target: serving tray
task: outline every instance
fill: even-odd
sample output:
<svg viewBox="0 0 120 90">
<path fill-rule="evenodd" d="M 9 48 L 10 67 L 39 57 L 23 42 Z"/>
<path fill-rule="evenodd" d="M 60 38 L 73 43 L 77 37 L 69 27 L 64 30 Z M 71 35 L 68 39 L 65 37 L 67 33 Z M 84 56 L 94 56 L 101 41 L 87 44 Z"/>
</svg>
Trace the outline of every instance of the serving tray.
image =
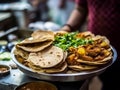
<svg viewBox="0 0 120 90">
<path fill-rule="evenodd" d="M 35 72 L 30 68 L 20 63 L 16 58 L 13 52 L 14 52 L 15 48 L 15 46 L 11 51 L 12 59 L 14 63 L 18 66 L 19 70 L 23 72 L 25 74 L 31 77 L 36 78 L 42 80 L 54 81 L 67 82 L 77 81 L 84 80 L 97 75 L 101 74 L 103 72 L 116 61 L 117 56 L 117 52 L 115 48 L 112 46 L 111 46 L 113 53 L 113 57 L 110 63 L 109 63 L 98 69 L 90 71 L 83 71 L 75 73 L 58 73 L 54 74 L 40 73 Z"/>
</svg>

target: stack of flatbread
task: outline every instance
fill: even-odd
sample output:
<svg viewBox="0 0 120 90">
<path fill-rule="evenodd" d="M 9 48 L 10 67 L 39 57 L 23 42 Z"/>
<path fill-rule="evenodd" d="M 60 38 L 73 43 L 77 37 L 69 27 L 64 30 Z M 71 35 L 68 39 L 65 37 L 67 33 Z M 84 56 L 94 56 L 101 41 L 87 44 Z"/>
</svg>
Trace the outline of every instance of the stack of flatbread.
<svg viewBox="0 0 120 90">
<path fill-rule="evenodd" d="M 58 73 L 65 71 L 67 68 L 67 63 L 65 61 L 66 56 L 62 49 L 59 48 L 55 46 L 50 46 L 52 47 L 48 47 L 48 48 L 36 53 L 30 53 L 28 59 L 27 59 L 29 63 L 28 65 L 29 67 L 34 69 L 34 70 L 38 72 L 52 73 L 56 73 L 60 72 Z"/>
<path fill-rule="evenodd" d="M 51 45 L 54 40 L 54 33 L 50 31 L 43 31 L 39 30 L 34 32 L 33 32 L 30 38 L 28 38 L 24 40 L 20 43 L 19 42 L 16 46 L 19 48 L 24 50 L 28 52 L 37 52 L 42 50 L 47 47 Z"/>
<path fill-rule="evenodd" d="M 65 52 L 60 48 L 52 45 L 52 44 L 54 40 L 54 33 L 51 31 L 43 31 L 39 30 L 34 32 L 33 32 L 30 38 L 28 38 L 17 44 L 16 43 L 16 48 L 14 52 L 14 53 L 16 56 L 16 57 L 19 61 L 21 63 L 31 68 L 35 71 L 39 72 L 54 73 L 61 72 L 65 71 L 67 67 L 67 63 L 65 61 L 66 55 L 67 57 L 67 52 Z"/>
</svg>

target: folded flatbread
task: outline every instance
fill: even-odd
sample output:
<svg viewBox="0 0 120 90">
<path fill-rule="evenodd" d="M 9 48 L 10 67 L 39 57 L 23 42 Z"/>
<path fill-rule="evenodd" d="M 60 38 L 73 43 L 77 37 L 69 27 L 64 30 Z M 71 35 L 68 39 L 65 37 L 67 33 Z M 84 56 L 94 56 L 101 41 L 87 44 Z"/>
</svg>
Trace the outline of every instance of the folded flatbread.
<svg viewBox="0 0 120 90">
<path fill-rule="evenodd" d="M 28 52 L 36 52 L 40 51 L 49 46 L 53 43 L 54 39 L 54 33 L 51 31 L 46 31 L 38 30 L 34 32 L 33 32 L 31 36 L 31 37 L 28 38 L 24 40 L 16 45 L 17 48 L 20 48 Z"/>
<path fill-rule="evenodd" d="M 21 43 L 16 45 L 17 48 L 20 48 L 24 50 L 24 51 L 31 52 L 37 52 L 42 50 L 49 46 L 54 42 L 52 41 L 42 41 L 44 42 L 31 43 L 27 44 L 23 44 Z"/>
<path fill-rule="evenodd" d="M 41 68 L 38 66 L 36 66 L 31 63 L 28 64 L 28 65 L 34 72 L 41 73 L 57 73 L 64 72 L 67 68 L 67 63 L 65 62 L 61 64 L 60 63 L 59 67 L 45 68 Z"/>
<path fill-rule="evenodd" d="M 78 58 L 77 62 L 82 63 L 89 65 L 97 65 L 95 66 L 100 65 L 102 65 L 107 64 L 110 60 L 111 62 L 112 56 L 112 54 L 110 54 L 110 55 L 102 60 L 94 61 L 90 61 L 79 59 Z"/>
<path fill-rule="evenodd" d="M 97 66 L 84 65 L 69 65 L 68 67 L 71 69 L 78 71 L 82 71 L 91 70 L 98 68 Z"/>
<path fill-rule="evenodd" d="M 44 39 L 50 40 L 54 40 L 54 32 L 50 31 L 38 30 L 37 30 L 33 32 L 31 36 L 34 38 L 32 39 L 37 39 L 46 40 Z"/>
</svg>

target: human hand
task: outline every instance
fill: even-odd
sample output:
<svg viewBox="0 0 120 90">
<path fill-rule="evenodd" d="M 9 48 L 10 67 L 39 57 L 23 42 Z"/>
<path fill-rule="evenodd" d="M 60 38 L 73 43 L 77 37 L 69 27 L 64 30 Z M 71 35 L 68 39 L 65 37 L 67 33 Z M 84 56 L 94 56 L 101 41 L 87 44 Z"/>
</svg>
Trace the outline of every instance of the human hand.
<svg viewBox="0 0 120 90">
<path fill-rule="evenodd" d="M 70 28 L 69 24 L 65 24 L 61 29 L 58 29 L 60 30 L 53 33 L 61 35 L 62 33 L 62 35 L 67 33 L 70 32 L 71 32 L 71 26 Z"/>
<path fill-rule="evenodd" d="M 33 7 L 34 8 L 36 9 L 38 6 L 40 2 L 39 0 L 29 0 L 29 1 Z"/>
</svg>

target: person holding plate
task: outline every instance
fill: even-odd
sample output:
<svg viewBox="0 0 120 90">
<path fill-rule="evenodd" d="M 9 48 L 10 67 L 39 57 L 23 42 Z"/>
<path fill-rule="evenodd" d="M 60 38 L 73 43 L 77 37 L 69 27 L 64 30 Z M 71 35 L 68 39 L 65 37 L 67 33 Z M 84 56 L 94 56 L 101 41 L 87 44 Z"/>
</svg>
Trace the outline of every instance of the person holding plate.
<svg viewBox="0 0 120 90">
<path fill-rule="evenodd" d="M 120 3 L 120 1 L 118 0 L 76 0 L 76 4 L 75 8 L 71 14 L 71 15 L 67 22 L 61 29 L 61 31 L 65 31 L 69 32 L 77 30 L 81 31 L 80 27 L 82 26 L 83 22 L 87 20 L 87 30 L 95 34 L 96 35 L 101 35 L 105 36 L 109 39 L 112 46 L 117 50 L 118 56 L 118 57 L 114 64 L 111 66 L 103 73 L 99 76 L 103 83 L 103 89 L 101 90 L 116 90 L 120 89 L 119 85 L 115 82 L 119 82 L 120 78 L 119 71 L 118 73 L 120 66 L 120 60 L 119 62 L 120 56 L 120 39 L 118 39 L 118 38 L 120 34 L 119 29 L 120 31 L 120 12 L 119 14 L 120 8 L 119 9 Z"/>
</svg>

